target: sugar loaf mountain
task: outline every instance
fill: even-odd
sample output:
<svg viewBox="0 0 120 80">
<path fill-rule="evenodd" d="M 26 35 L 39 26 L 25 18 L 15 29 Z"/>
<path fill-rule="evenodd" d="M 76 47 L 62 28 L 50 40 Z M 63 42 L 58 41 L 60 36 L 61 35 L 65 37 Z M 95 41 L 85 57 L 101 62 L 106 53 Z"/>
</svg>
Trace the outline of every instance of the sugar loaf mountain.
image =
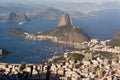
<svg viewBox="0 0 120 80">
<path fill-rule="evenodd" d="M 25 34 L 24 30 L 20 29 L 15 29 L 8 31 L 10 35 L 11 34 L 18 35 L 19 33 L 19 37 L 21 35 L 25 35 L 25 38 L 29 39 L 38 40 L 45 40 L 49 39 L 53 41 L 54 41 L 53 39 L 54 37 L 54 39 L 57 38 L 57 41 L 72 42 L 80 42 L 89 41 L 90 39 L 90 38 L 83 30 L 78 27 L 73 25 L 71 17 L 66 13 L 63 13 L 61 17 L 60 18 L 58 25 L 58 27 L 52 30 L 50 30 L 46 32 L 39 33 L 34 35 L 32 35 L 26 32 Z M 42 39 L 39 39 L 40 36 Z"/>
<path fill-rule="evenodd" d="M 82 30 L 80 28 L 73 25 L 72 20 L 70 16 L 68 14 L 64 13 L 60 18 L 58 25 L 58 27 L 52 30 L 45 32 L 44 32 L 39 35 L 44 35 L 53 36 L 57 37 L 60 41 L 65 41 L 76 42 L 80 42 L 89 41 L 90 39 L 90 37 Z"/>
</svg>

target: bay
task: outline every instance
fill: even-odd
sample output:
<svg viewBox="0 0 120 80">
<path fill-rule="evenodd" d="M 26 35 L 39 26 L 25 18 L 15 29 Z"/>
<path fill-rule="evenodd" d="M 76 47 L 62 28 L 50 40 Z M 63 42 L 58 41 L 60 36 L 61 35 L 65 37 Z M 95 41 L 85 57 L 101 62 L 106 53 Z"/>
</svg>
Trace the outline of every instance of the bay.
<svg viewBox="0 0 120 80">
<path fill-rule="evenodd" d="M 53 57 L 51 56 L 63 54 L 66 50 L 71 49 L 70 47 L 64 45 L 56 44 L 50 41 L 37 41 L 27 40 L 22 37 L 8 35 L 6 32 L 9 30 L 18 27 L 16 28 L 21 28 L 31 33 L 42 32 L 50 30 L 57 27 L 58 20 L 50 20 L 36 19 L 32 19 L 31 21 L 23 25 L 21 25 L 10 23 L 6 24 L 2 23 L 0 23 L 0 47 L 3 48 L 10 50 L 12 53 L 12 54 L 6 57 L 0 59 L 1 62 L 14 63 L 20 63 L 23 61 L 27 62 L 28 63 L 39 63 L 43 60 L 48 60 L 46 59 Z M 97 15 L 95 16 L 90 16 L 82 17 L 78 19 L 73 19 L 73 21 L 74 25 L 78 26 L 86 32 L 90 37 L 95 38 L 102 40 L 110 39 L 113 37 L 114 33 L 120 29 L 120 10 L 118 9 L 107 9 L 109 10 L 104 10 L 91 12 L 91 13 Z"/>
</svg>

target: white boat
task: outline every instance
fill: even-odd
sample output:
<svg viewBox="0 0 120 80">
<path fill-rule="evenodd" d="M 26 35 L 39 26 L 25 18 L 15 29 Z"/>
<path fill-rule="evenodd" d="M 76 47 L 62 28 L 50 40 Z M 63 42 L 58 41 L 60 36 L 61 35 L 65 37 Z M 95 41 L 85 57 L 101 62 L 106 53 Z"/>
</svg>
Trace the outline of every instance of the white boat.
<svg viewBox="0 0 120 80">
<path fill-rule="evenodd" d="M 19 25 L 21 25 L 25 23 L 26 22 L 19 22 Z"/>
</svg>

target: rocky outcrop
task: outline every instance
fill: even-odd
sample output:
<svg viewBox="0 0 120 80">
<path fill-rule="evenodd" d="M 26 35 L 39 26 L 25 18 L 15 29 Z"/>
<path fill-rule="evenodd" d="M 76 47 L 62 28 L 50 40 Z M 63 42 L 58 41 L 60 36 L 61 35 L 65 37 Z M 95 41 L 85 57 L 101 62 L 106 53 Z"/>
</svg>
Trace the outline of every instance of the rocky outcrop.
<svg viewBox="0 0 120 80">
<path fill-rule="evenodd" d="M 111 40 L 108 44 L 112 46 L 120 46 L 120 30 L 118 31 L 117 31 Z"/>
<path fill-rule="evenodd" d="M 72 23 L 72 20 L 70 16 L 66 13 L 64 13 L 60 18 L 58 25 L 59 27 L 67 25 L 70 26 L 74 25 Z"/>
</svg>

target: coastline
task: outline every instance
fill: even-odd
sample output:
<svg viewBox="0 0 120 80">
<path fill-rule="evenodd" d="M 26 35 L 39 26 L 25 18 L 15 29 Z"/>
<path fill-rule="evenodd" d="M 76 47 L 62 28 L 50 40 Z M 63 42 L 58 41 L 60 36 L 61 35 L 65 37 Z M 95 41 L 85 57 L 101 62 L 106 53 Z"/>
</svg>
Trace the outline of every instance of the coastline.
<svg viewBox="0 0 120 80">
<path fill-rule="evenodd" d="M 40 41 L 41 40 L 51 40 L 51 41 L 56 43 L 61 44 L 72 46 L 75 48 L 80 49 L 86 49 L 87 48 L 91 51 L 102 51 L 116 53 L 120 53 L 120 47 L 118 46 L 116 46 L 112 48 L 112 47 L 107 45 L 107 43 L 111 41 L 112 40 L 107 40 L 101 41 L 97 39 L 91 39 L 90 41 L 86 41 L 79 43 L 81 42 L 76 42 L 62 41 L 58 39 L 60 38 L 51 36 L 38 35 L 38 36 L 31 34 L 27 33 L 23 33 L 25 34 L 25 39 L 36 40 Z M 99 43 L 102 45 L 97 45 Z"/>
<path fill-rule="evenodd" d="M 56 78 L 65 80 L 66 78 L 70 77 L 75 79 L 75 80 L 92 78 L 95 79 L 95 76 L 99 74 L 96 72 L 101 71 L 106 71 L 110 72 L 114 71 L 109 68 L 110 67 L 118 71 L 115 73 L 115 77 L 119 78 L 119 74 L 120 74 L 118 70 L 119 70 L 120 60 L 120 47 L 116 47 L 112 48 L 108 46 L 105 44 L 111 40 L 100 41 L 96 39 L 91 39 L 91 41 L 87 42 L 87 41 L 80 43 L 76 42 L 60 41 L 59 40 L 57 37 L 47 36 L 40 35 L 38 36 L 31 34 L 27 33 L 23 33 L 26 35 L 25 38 L 25 39 L 34 40 L 39 40 L 37 41 L 44 40 L 51 40 L 51 41 L 56 43 L 70 45 L 78 49 L 83 49 L 79 51 L 75 50 L 76 51 L 67 52 L 63 53 L 63 56 L 61 60 L 60 56 L 54 56 L 43 63 L 43 62 L 40 64 L 33 64 L 23 63 L 19 64 L 11 63 L 2 63 L 1 61 L 0 66 L 1 70 L 6 71 L 4 72 L 5 76 L 6 77 L 10 72 L 10 74 L 15 75 L 21 74 L 22 75 L 27 74 L 31 77 L 25 77 L 25 79 L 27 78 L 31 78 L 27 80 L 36 79 L 47 79 L 48 71 L 50 76 L 49 78 L 51 79 Z M 116 58 L 105 58 L 107 57 L 102 55 L 96 54 L 94 52 L 97 51 L 101 51 L 100 53 L 105 53 L 103 51 L 109 52 L 119 56 L 119 58 L 116 62 Z M 71 54 L 83 55 L 84 58 L 80 61 L 79 61 L 73 60 L 77 58 L 73 58 L 73 59 L 68 56 Z M 108 79 L 113 76 L 110 73 Z M 98 70 L 95 70 L 96 66 L 98 66 L 100 67 L 96 69 Z M 112 62 L 110 65 L 109 60 L 113 61 Z M 58 62 L 54 63 L 55 60 L 58 60 Z M 99 76 L 96 78 L 99 79 L 100 79 Z M 107 76 L 103 76 L 104 79 Z M 94 56 L 92 55 L 93 53 L 95 54 Z M 60 75 L 61 76 L 58 76 L 56 75 Z M 54 75 L 55 75 L 55 76 L 51 76 Z M 83 76 L 85 77 L 80 77 Z M 105 54 L 107 54 L 106 52 Z M 92 65 L 91 63 L 92 61 Z M 101 45 L 98 45 L 99 44 Z M 78 59 L 78 56 L 77 57 Z M 86 67 L 87 66 L 89 67 Z M 90 70 L 87 70 L 88 69 Z"/>
</svg>

